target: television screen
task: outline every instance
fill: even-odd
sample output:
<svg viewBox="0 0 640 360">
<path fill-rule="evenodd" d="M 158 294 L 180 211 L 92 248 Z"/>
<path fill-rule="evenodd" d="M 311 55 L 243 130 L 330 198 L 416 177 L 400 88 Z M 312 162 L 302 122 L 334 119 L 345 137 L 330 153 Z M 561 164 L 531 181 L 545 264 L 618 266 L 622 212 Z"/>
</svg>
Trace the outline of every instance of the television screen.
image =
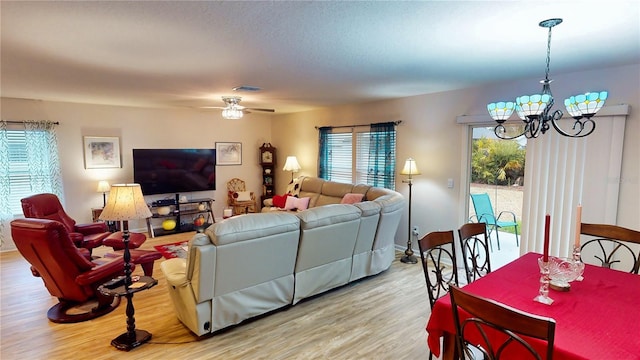
<svg viewBox="0 0 640 360">
<path fill-rule="evenodd" d="M 133 149 L 134 182 L 139 183 L 143 194 L 147 195 L 173 193 L 216 190 L 215 168 L 216 162 L 215 149 Z"/>
</svg>

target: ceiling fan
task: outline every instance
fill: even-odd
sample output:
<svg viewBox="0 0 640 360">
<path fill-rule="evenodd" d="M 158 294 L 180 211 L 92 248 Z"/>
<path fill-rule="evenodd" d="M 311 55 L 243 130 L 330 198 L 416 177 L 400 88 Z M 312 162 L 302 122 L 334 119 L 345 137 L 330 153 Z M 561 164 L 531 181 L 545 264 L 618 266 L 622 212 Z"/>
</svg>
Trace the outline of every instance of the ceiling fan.
<svg viewBox="0 0 640 360">
<path fill-rule="evenodd" d="M 250 113 L 251 111 L 274 112 L 276 111 L 274 109 L 258 108 L 249 108 L 239 105 L 242 98 L 239 96 L 223 96 L 222 99 L 226 106 L 222 107 L 214 106 L 206 106 L 201 108 L 216 109 L 222 109 L 222 116 L 226 119 L 241 119 L 244 113 Z"/>
</svg>

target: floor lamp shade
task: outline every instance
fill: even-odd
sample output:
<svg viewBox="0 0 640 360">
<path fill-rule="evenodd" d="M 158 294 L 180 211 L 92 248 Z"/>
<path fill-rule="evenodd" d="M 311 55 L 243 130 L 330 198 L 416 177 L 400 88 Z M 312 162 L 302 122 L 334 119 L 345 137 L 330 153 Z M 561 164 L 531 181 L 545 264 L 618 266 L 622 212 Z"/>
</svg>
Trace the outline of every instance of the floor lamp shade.
<svg viewBox="0 0 640 360">
<path fill-rule="evenodd" d="M 139 184 L 113 184 L 110 190 L 110 196 L 99 218 L 102 220 L 117 221 L 123 221 L 135 219 L 145 219 L 151 217 L 152 215 L 145 201 Z"/>
<path fill-rule="evenodd" d="M 416 162 L 413 158 L 408 158 L 405 162 L 404 166 L 401 172 L 399 173 L 402 175 L 408 175 L 410 180 L 412 175 L 417 175 L 421 174 L 421 173 L 417 167 Z"/>
</svg>

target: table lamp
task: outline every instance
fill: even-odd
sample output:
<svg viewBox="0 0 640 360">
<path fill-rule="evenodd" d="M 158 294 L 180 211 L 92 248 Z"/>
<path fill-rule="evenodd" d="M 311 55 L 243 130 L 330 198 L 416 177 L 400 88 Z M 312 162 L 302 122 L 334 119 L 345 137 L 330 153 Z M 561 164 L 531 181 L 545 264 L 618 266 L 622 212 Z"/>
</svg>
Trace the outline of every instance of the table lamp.
<svg viewBox="0 0 640 360">
<path fill-rule="evenodd" d="M 101 181 L 99 181 L 96 192 L 104 194 L 103 195 L 103 207 L 107 206 L 106 205 L 106 192 L 109 192 L 110 190 L 110 185 L 107 181 L 103 180 Z"/>
<path fill-rule="evenodd" d="M 291 183 L 293 183 L 293 179 L 294 173 L 299 171 L 300 169 L 301 171 L 301 167 L 298 162 L 296 156 L 288 156 L 286 160 L 285 164 L 283 168 L 284 171 L 291 171 L 292 173 Z"/>
<path fill-rule="evenodd" d="M 401 181 L 404 183 L 408 183 L 409 187 L 409 197 L 408 220 L 408 236 L 407 249 L 405 250 L 405 254 L 400 260 L 404 263 L 410 263 L 414 264 L 417 263 L 417 258 L 413 255 L 414 253 L 412 249 L 411 240 L 412 233 L 411 228 L 411 218 L 412 196 L 412 176 L 421 174 L 417 167 L 415 160 L 411 158 L 408 158 L 405 163 L 404 167 L 400 173 L 402 175 L 408 175 L 408 179 Z"/>
<path fill-rule="evenodd" d="M 124 272 L 125 280 L 124 284 L 127 301 L 126 316 L 127 314 L 127 332 L 119 336 L 110 343 L 115 347 L 122 350 L 130 350 L 146 342 L 151 338 L 151 334 L 144 330 L 136 330 L 135 327 L 134 309 L 132 299 L 134 294 L 128 290 L 132 283 L 131 274 L 131 257 L 129 247 L 129 239 L 130 235 L 128 227 L 128 220 L 137 219 L 145 219 L 151 217 L 152 215 L 145 201 L 139 184 L 114 184 L 111 188 L 109 199 L 104 208 L 99 218 L 102 220 L 117 221 L 122 221 L 124 249 Z"/>
</svg>

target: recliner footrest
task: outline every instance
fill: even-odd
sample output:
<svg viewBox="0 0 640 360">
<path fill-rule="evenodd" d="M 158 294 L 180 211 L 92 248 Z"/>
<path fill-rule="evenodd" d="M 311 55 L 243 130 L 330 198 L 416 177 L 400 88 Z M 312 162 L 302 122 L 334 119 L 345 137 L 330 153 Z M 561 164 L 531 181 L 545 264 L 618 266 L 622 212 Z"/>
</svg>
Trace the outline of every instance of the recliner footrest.
<svg viewBox="0 0 640 360">
<path fill-rule="evenodd" d="M 102 243 L 105 246 L 111 247 L 115 250 L 120 250 L 124 249 L 123 232 L 115 232 L 110 235 L 103 240 Z M 146 235 L 142 233 L 138 233 L 130 232 L 129 241 L 129 249 L 135 249 L 141 246 L 147 239 Z"/>
<path fill-rule="evenodd" d="M 162 257 L 162 255 L 160 252 L 153 250 L 145 250 L 133 249 L 129 251 L 131 256 L 131 262 L 142 267 L 144 272 L 145 276 L 152 276 L 153 270 L 154 262 Z M 122 257 L 124 254 L 124 250 L 120 250 L 105 254 L 105 257 Z"/>
</svg>

